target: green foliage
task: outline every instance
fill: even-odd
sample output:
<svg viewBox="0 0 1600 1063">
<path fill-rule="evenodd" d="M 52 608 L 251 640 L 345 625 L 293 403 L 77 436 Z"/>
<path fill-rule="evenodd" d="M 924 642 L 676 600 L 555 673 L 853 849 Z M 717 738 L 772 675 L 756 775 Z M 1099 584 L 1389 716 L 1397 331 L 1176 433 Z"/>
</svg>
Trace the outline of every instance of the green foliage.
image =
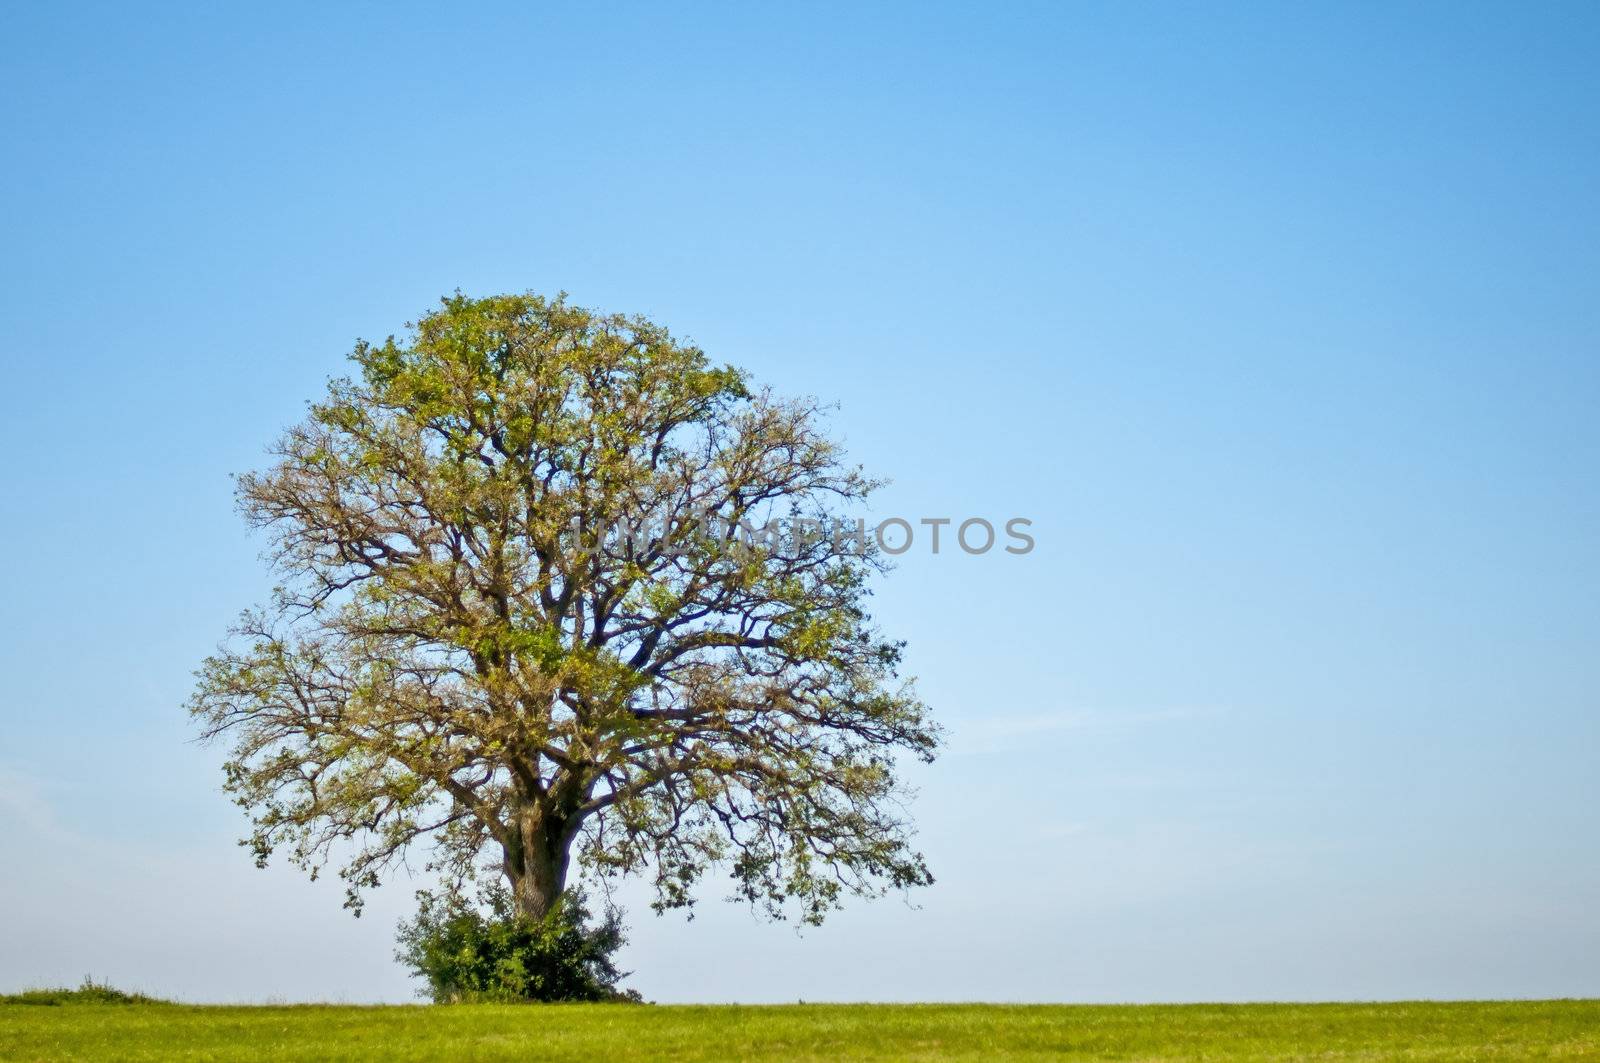
<svg viewBox="0 0 1600 1063">
<path fill-rule="evenodd" d="M 336 866 L 351 905 L 420 850 L 450 882 L 488 860 L 503 870 L 519 913 L 540 918 L 573 867 L 604 877 L 643 876 L 655 886 L 657 909 L 688 906 L 713 868 L 731 873 L 734 894 L 767 915 L 817 924 L 848 895 L 875 896 L 933 881 L 913 842 L 899 758 L 933 759 L 941 733 L 900 666 L 900 644 L 878 630 L 867 609 L 870 580 L 889 565 L 870 538 L 769 535 L 771 522 L 804 519 L 814 527 L 855 527 L 877 482 L 847 460 L 817 400 L 778 397 L 644 318 L 600 313 L 531 294 L 471 298 L 456 293 L 399 337 L 355 347 L 351 368 L 273 448 L 270 467 L 237 478 L 240 507 L 250 524 L 267 534 L 279 582 L 270 603 L 244 614 L 227 644 L 201 667 L 190 706 L 205 738 L 231 742 L 225 787 L 253 819 L 246 843 L 262 865 L 277 852 L 314 875 Z"/>
<path fill-rule="evenodd" d="M 615 984 L 626 975 L 616 967 L 611 957 L 625 941 L 619 911 L 608 909 L 604 918 L 591 925 L 583 894 L 574 891 L 561 895 L 542 920 L 516 916 L 510 892 L 498 883 L 484 891 L 481 905 L 475 905 L 457 893 L 419 892 L 420 914 L 400 927 L 398 958 L 428 983 L 425 992 L 435 1003 L 472 1003 L 640 1001 L 637 992 L 619 990 Z"/>
<path fill-rule="evenodd" d="M 80 1005 L 168 1005 L 172 1002 L 137 993 L 130 993 L 116 989 L 107 984 L 94 982 L 92 977 L 86 977 L 77 989 L 59 988 L 34 989 L 14 994 L 0 995 L 0 1004 L 47 1006 Z"/>
</svg>

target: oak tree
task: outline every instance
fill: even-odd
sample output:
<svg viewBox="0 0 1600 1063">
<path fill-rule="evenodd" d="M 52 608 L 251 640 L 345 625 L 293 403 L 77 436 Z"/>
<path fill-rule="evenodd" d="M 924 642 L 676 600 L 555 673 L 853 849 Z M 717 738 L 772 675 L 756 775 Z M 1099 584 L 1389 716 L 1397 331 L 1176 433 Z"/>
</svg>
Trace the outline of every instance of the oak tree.
<svg viewBox="0 0 1600 1063">
<path fill-rule="evenodd" d="M 729 870 L 738 894 L 770 914 L 818 921 L 844 897 L 930 883 L 924 859 L 910 848 L 896 754 L 932 759 L 939 734 L 910 685 L 897 676 L 901 646 L 878 633 L 865 608 L 869 579 L 883 562 L 848 511 L 875 487 L 826 434 L 815 401 L 777 398 L 644 318 L 602 314 L 531 294 L 475 299 L 455 294 L 398 340 L 355 346 L 353 368 L 273 447 L 269 468 L 237 478 L 238 501 L 248 522 L 267 533 L 282 584 L 201 667 L 190 707 L 205 737 L 231 740 L 225 786 L 252 815 L 257 863 L 279 850 L 312 873 L 337 864 L 358 914 L 363 893 L 420 848 L 434 869 L 460 879 L 485 863 L 503 873 L 520 915 L 544 916 L 577 867 L 602 876 L 644 873 L 653 880 L 658 909 L 692 904 L 694 884 L 713 866 Z M 821 533 L 749 535 L 779 518 Z"/>
</svg>

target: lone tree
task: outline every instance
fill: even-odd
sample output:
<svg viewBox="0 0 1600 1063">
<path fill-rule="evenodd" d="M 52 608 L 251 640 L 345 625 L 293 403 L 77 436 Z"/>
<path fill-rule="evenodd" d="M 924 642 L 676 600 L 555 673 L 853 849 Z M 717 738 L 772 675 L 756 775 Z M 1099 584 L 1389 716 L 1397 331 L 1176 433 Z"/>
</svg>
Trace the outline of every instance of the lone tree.
<svg viewBox="0 0 1600 1063">
<path fill-rule="evenodd" d="M 778 400 L 643 318 L 604 315 L 531 294 L 472 299 L 457 294 L 413 326 L 408 340 L 355 346 L 355 377 L 331 381 L 327 396 L 272 449 L 272 467 L 237 479 L 239 505 L 251 524 L 267 531 L 283 582 L 269 606 L 245 613 L 224 647 L 202 665 L 190 706 L 206 737 L 231 739 L 226 787 L 252 815 L 257 864 L 280 849 L 313 875 L 339 864 L 351 908 L 416 846 L 458 884 L 487 856 L 497 857 L 520 916 L 542 918 L 564 889 L 573 861 L 599 875 L 650 874 L 659 910 L 691 904 L 693 884 L 713 865 L 730 869 L 739 895 L 769 914 L 817 922 L 847 893 L 870 894 L 932 882 L 921 855 L 909 849 L 894 754 L 932 759 L 939 738 L 924 706 L 896 675 L 901 646 L 879 635 L 862 605 L 880 557 L 842 513 L 875 487 L 822 431 L 815 402 Z M 764 528 L 776 517 L 821 533 L 729 536 L 727 527 Z"/>
</svg>

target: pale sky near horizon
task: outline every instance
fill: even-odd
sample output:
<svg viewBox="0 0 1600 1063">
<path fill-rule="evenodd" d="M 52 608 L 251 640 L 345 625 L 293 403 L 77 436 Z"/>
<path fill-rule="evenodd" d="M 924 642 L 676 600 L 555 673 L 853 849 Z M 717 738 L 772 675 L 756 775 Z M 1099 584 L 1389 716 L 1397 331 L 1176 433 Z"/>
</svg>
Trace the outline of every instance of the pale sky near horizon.
<svg viewBox="0 0 1600 1063">
<path fill-rule="evenodd" d="M 394 925 L 423 881 L 388 884 L 358 922 L 341 910 L 338 884 L 254 867 L 235 842 L 245 820 L 219 791 L 221 750 L 196 747 L 182 708 L 192 669 L 271 580 L 232 505 L 228 474 L 254 468 L 359 337 L 382 338 L 450 292 L 567 291 L 579 305 L 646 314 L 777 388 L 838 402 L 834 425 L 869 471 L 892 478 L 881 514 L 1032 519 L 1038 547 L 1028 556 L 908 553 L 873 599 L 951 740 L 934 767 L 912 771 L 921 844 L 939 881 L 912 899 L 855 903 L 817 932 L 758 923 L 711 882 L 694 921 L 655 917 L 631 890 L 630 983 L 654 1000 L 1232 1000 L 1600 996 L 1600 74 L 1600 8 L 1584 4 L 1104 4 L 889 5 L 307 6 L 249 13 L 212 6 L 12 5 L 0 15 L 1 356 L 11 401 L 0 425 L 0 539 L 10 576 L 0 607 L 0 990 L 94 977 L 187 1000 L 409 1000 L 414 988 L 392 958 Z"/>
</svg>

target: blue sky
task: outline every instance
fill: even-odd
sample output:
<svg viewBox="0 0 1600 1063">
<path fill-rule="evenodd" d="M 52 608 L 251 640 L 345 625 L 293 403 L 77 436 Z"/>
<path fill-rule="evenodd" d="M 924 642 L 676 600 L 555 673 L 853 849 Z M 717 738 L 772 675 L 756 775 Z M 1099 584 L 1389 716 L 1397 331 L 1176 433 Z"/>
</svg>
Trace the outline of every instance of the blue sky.
<svg viewBox="0 0 1600 1063">
<path fill-rule="evenodd" d="M 871 471 L 893 478 L 881 514 L 1033 519 L 1039 547 L 1028 556 L 909 553 L 874 599 L 952 739 L 937 765 L 914 773 L 922 844 L 940 881 L 916 900 L 855 904 L 819 932 L 758 924 L 711 886 L 695 921 L 653 917 L 633 893 L 632 983 L 655 1000 L 929 999 L 1150 1000 L 1600 995 L 1600 424 L 1600 15 L 1592 5 L 885 5 L 301 8 L 247 15 L 214 7 L 12 6 L 0 18 L 7 54 L 0 66 L 0 353 L 8 386 L 0 533 L 9 579 L 0 601 L 0 988 L 96 976 L 189 999 L 409 999 L 391 939 L 414 884 L 388 885 L 359 922 L 340 910 L 337 886 L 250 867 L 212 750 L 194 746 L 181 707 L 194 665 L 270 582 L 232 505 L 228 473 L 251 469 L 359 338 L 395 333 L 446 291 L 567 290 L 580 305 L 647 314 L 778 388 L 837 401 L 836 428 Z"/>
</svg>

